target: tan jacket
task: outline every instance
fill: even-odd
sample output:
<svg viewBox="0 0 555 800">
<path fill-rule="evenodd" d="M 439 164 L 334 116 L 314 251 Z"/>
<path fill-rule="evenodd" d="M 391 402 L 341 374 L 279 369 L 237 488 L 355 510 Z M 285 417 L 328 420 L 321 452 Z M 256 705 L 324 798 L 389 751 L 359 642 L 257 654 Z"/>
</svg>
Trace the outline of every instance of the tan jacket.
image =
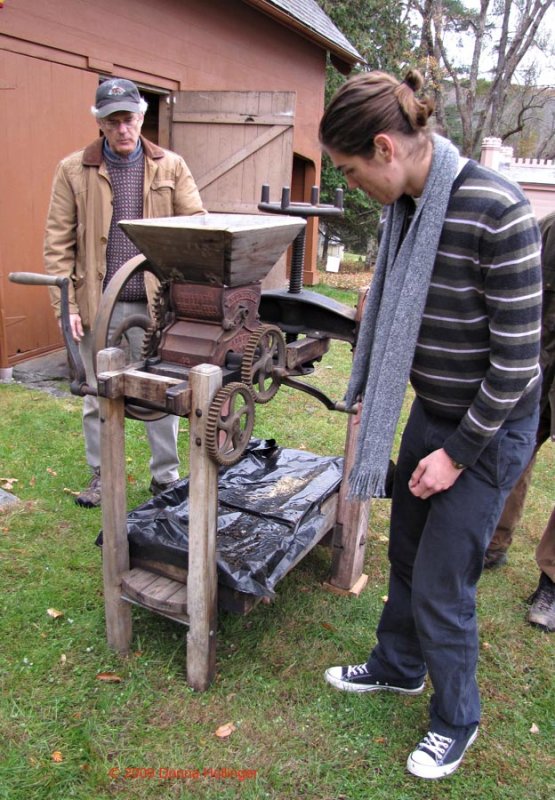
<svg viewBox="0 0 555 800">
<path fill-rule="evenodd" d="M 90 328 L 95 318 L 100 300 L 106 268 L 106 250 L 112 215 L 112 190 L 107 169 L 102 157 L 103 138 L 99 138 L 89 146 L 64 158 L 58 166 L 54 178 L 47 220 L 44 248 L 45 267 L 48 274 L 70 278 L 70 313 L 80 313 L 84 328 Z M 141 137 L 145 158 L 143 209 L 144 218 L 197 214 L 204 212 L 200 196 L 193 178 L 184 160 L 175 153 L 163 149 Z M 56 315 L 60 316 L 60 300 L 59 289 L 51 289 L 51 299 Z M 145 273 L 147 292 L 151 296 L 156 280 L 151 273 Z"/>
</svg>

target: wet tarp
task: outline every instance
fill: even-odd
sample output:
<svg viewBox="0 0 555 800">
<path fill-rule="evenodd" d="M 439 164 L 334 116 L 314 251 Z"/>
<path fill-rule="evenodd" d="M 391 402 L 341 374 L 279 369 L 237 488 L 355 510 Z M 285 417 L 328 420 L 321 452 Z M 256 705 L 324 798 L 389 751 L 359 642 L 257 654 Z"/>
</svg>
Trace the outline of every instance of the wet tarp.
<svg viewBox="0 0 555 800">
<path fill-rule="evenodd" d="M 218 506 L 217 557 L 218 581 L 233 589 L 257 596 L 273 596 L 276 584 L 289 570 L 299 556 L 321 537 L 321 530 L 316 523 L 321 517 L 320 506 L 338 487 L 342 478 L 343 458 L 320 456 L 306 451 L 278 447 L 273 440 L 252 442 L 241 460 L 233 466 L 220 468 L 218 483 Z M 131 556 L 187 567 L 189 516 L 189 480 L 184 478 L 174 489 L 150 500 L 128 514 L 128 534 Z"/>
</svg>

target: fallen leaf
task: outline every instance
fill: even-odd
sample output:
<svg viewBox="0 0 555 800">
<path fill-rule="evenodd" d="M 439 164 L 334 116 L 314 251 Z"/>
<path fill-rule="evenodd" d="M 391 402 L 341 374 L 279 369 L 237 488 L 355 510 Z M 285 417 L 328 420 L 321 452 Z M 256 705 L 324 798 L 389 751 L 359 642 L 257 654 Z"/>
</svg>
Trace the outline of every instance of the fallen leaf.
<svg viewBox="0 0 555 800">
<path fill-rule="evenodd" d="M 493 647 L 492 646 L 489 642 L 484 641 L 482 645 L 483 649 L 488 650 L 489 650 Z"/>
<path fill-rule="evenodd" d="M 381 599 L 384 604 L 388 602 L 388 595 L 383 595 L 381 598 Z"/>
<path fill-rule="evenodd" d="M 98 681 L 103 681 L 106 683 L 121 683 L 121 676 L 116 674 L 115 672 L 99 672 L 95 679 Z"/>
<path fill-rule="evenodd" d="M 55 619 L 59 618 L 64 616 L 64 612 L 58 610 L 54 608 L 48 608 L 47 610 L 47 614 L 51 617 Z"/>
<path fill-rule="evenodd" d="M 324 629 L 335 632 L 337 629 L 331 624 L 326 622 L 322 622 L 321 624 Z"/>
<path fill-rule="evenodd" d="M 57 476 L 57 472 L 51 468 L 49 467 L 46 468 L 47 473 L 48 473 L 54 476 Z"/>
<path fill-rule="evenodd" d="M 215 735 L 220 738 L 225 738 L 229 736 L 236 730 L 236 726 L 231 722 L 230 722 L 221 726 L 215 731 Z"/>
<path fill-rule="evenodd" d="M 18 482 L 18 479 L 14 478 L 0 478 L 0 483 L 3 484 L 3 487 L 6 491 L 10 492 L 14 489 L 14 484 Z"/>
<path fill-rule="evenodd" d="M 65 654 L 61 654 L 60 661 L 61 664 L 64 665 L 66 664 L 67 660 L 67 658 Z"/>
<path fill-rule="evenodd" d="M 73 496 L 76 496 L 80 494 L 81 493 L 77 490 L 72 490 L 66 487 L 64 487 L 63 490 L 63 492 L 70 494 Z"/>
<path fill-rule="evenodd" d="M 96 675 L 96 679 L 104 682 L 113 683 L 118 683 L 122 681 L 122 677 L 112 672 L 103 672 Z"/>
<path fill-rule="evenodd" d="M 59 751 L 55 751 L 51 754 L 51 758 L 53 762 L 57 763 L 61 763 L 63 760 L 63 756 L 61 752 Z"/>
<path fill-rule="evenodd" d="M 530 733 L 535 734 L 539 733 L 539 727 L 534 723 L 533 723 L 530 729 Z"/>
</svg>

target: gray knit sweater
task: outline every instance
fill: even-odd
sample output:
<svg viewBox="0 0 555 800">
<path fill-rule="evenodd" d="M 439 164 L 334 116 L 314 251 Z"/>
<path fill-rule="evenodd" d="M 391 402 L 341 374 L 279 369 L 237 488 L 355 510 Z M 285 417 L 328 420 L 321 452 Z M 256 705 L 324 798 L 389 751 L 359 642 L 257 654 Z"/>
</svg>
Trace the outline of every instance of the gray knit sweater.
<svg viewBox="0 0 555 800">
<path fill-rule="evenodd" d="M 538 401 L 540 386 L 538 361 L 541 325 L 541 300 L 540 238 L 536 220 L 520 188 L 495 172 L 469 161 L 456 178 L 441 237 L 411 371 L 411 384 L 427 410 L 437 416 L 460 420 L 457 430 L 444 444 L 445 451 L 458 462 L 471 465 L 506 419 L 521 417 L 531 413 Z"/>
</svg>

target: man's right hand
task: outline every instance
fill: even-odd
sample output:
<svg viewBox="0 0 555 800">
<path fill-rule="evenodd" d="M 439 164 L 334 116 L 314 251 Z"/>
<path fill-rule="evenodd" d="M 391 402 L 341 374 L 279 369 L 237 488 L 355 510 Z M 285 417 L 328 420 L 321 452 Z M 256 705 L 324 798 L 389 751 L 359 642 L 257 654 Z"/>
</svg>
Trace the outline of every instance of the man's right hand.
<svg viewBox="0 0 555 800">
<path fill-rule="evenodd" d="M 80 342 L 84 335 L 84 332 L 80 315 L 78 314 L 69 314 L 70 326 L 73 339 L 77 342 Z M 61 320 L 59 320 L 60 329 L 61 327 Z"/>
</svg>

